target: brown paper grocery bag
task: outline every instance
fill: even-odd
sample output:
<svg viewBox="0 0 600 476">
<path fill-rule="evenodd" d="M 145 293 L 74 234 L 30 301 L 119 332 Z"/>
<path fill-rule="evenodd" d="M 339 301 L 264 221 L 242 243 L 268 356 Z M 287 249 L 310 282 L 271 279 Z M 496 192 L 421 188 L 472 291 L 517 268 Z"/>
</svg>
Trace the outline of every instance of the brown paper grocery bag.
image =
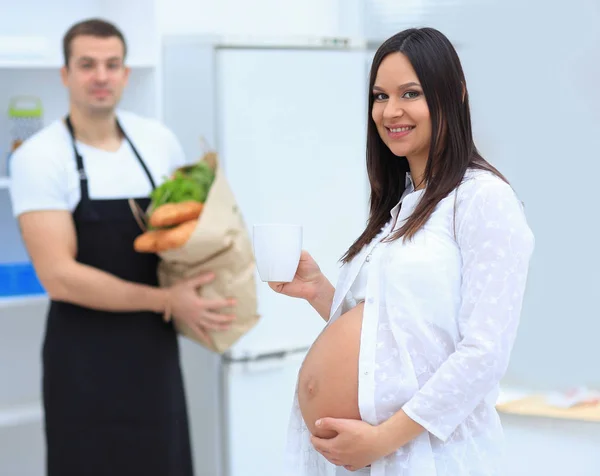
<svg viewBox="0 0 600 476">
<path fill-rule="evenodd" d="M 182 279 L 192 277 L 205 272 L 214 272 L 215 279 L 201 288 L 198 294 L 208 299 L 233 298 L 238 302 L 234 309 L 223 309 L 222 313 L 235 314 L 236 318 L 229 329 L 224 331 L 209 331 L 211 342 L 208 348 L 217 353 L 225 352 L 258 322 L 256 285 L 255 278 L 255 262 L 252 246 L 247 229 L 235 199 L 216 157 L 213 153 L 205 155 L 207 162 L 213 161 L 216 175 L 203 208 L 197 227 L 189 240 L 183 247 L 159 253 L 160 259 L 158 274 L 160 286 L 168 286 Z M 179 325 L 175 320 L 179 332 L 206 347 L 204 342 L 196 338 L 193 333 Z"/>
</svg>

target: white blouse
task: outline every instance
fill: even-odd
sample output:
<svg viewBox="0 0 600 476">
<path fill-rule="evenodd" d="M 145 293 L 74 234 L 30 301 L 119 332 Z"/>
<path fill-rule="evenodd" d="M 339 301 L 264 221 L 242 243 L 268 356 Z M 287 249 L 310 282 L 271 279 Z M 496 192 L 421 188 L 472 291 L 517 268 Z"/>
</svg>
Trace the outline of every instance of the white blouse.
<svg viewBox="0 0 600 476">
<path fill-rule="evenodd" d="M 496 476 L 502 474 L 502 429 L 495 407 L 500 381 L 506 370 L 518 325 L 534 238 L 526 220 L 521 203 L 510 186 L 489 172 L 468 171 L 459 187 L 440 202 L 426 224 L 411 241 L 380 242 L 388 234 L 402 225 L 414 210 L 424 191 L 414 191 L 410 185 L 400 202 L 391 212 L 391 219 L 378 236 L 350 262 L 343 266 L 337 285 L 328 326 L 357 302 L 351 291 L 364 264 L 368 263 L 366 286 L 359 363 L 359 410 L 363 420 L 374 425 L 380 424 L 401 409 L 427 430 L 398 451 L 371 464 L 371 476 Z M 309 432 L 302 419 L 296 394 L 291 415 L 286 456 L 286 475 L 305 476 L 335 475 L 335 467 L 312 447 Z M 355 285 L 355 293 L 363 286 Z"/>
</svg>

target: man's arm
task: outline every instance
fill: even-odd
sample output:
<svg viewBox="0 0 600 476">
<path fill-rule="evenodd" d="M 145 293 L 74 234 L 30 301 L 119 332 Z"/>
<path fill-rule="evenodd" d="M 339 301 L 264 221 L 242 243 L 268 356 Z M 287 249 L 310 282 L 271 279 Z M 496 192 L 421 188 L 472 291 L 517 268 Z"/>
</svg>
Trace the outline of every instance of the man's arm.
<svg viewBox="0 0 600 476">
<path fill-rule="evenodd" d="M 19 223 L 24 241 L 38 276 L 49 296 L 54 300 L 63 301 L 98 310 L 122 312 L 133 311 L 150 311 L 163 313 L 167 305 L 167 290 L 155 287 L 138 284 L 123 280 L 96 268 L 79 263 L 75 260 L 77 249 L 76 232 L 70 212 L 61 210 L 26 212 L 19 217 Z"/>
</svg>

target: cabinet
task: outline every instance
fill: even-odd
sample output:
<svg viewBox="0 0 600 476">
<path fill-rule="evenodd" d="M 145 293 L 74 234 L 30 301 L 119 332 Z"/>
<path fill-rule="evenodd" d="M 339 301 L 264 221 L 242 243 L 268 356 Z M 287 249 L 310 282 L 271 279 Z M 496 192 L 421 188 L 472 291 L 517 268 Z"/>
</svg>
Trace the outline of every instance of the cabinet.
<svg viewBox="0 0 600 476">
<path fill-rule="evenodd" d="M 161 117 L 160 86 L 159 82 L 160 40 L 156 19 L 156 0 L 57 0 L 50 2 L 39 0 L 21 0 L 2 10 L 0 17 L 0 153 L 2 165 L 10 152 L 11 140 L 9 130 L 8 108 L 11 97 L 23 95 L 38 97 L 42 101 L 44 126 L 62 117 L 68 109 L 68 95 L 60 80 L 60 69 L 63 64 L 62 49 L 62 37 L 71 25 L 86 18 L 99 17 L 115 23 L 124 33 L 128 48 L 126 62 L 131 68 L 131 75 L 121 103 L 123 108 L 151 117 Z M 41 396 L 41 349 L 48 299 L 44 295 L 0 297 L 0 474 L 26 476 L 44 474 L 44 450 Z M 22 244 L 16 220 L 12 216 L 9 192 L 10 178 L 6 176 L 6 167 L 0 167 L 0 265 L 27 262 L 29 258 Z M 29 457 L 23 457 L 24 446 Z"/>
</svg>

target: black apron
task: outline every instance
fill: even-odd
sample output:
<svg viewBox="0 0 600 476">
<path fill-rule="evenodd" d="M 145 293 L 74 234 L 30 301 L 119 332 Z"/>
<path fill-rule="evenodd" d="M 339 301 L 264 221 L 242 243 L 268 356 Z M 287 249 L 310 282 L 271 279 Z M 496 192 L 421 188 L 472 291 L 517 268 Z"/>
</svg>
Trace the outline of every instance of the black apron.
<svg viewBox="0 0 600 476">
<path fill-rule="evenodd" d="M 165 323 L 161 315 L 150 312 L 126 312 L 120 313 L 99 311 L 63 302 L 51 301 L 43 346 L 43 395 L 47 449 L 47 476 L 193 476 L 186 405 L 176 331 L 171 323 Z M 133 216 L 127 199 L 90 200 L 83 161 L 77 149 L 72 125 L 68 116 L 66 122 L 70 132 L 80 178 L 81 199 L 73 214 L 77 237 L 77 261 L 110 273 L 124 280 L 156 286 L 158 257 L 153 255 L 134 252 L 133 240 L 142 232 Z M 154 188 L 154 182 L 143 160 L 118 123 L 124 137 L 129 143 Z M 144 210 L 149 204 L 148 197 L 135 200 Z"/>
</svg>

